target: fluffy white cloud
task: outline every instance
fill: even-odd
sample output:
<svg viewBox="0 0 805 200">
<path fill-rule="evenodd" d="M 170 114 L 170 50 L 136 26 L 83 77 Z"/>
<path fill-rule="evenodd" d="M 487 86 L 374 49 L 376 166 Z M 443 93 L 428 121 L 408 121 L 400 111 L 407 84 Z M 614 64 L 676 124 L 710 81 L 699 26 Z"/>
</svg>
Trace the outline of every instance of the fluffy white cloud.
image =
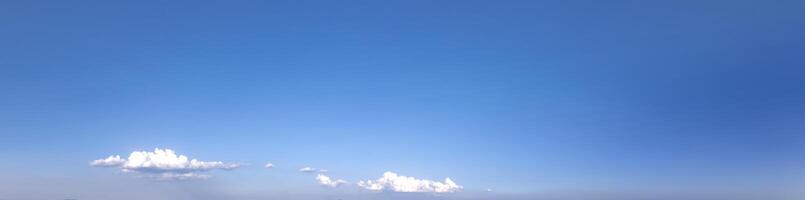
<svg viewBox="0 0 805 200">
<path fill-rule="evenodd" d="M 317 169 L 310 167 L 305 167 L 301 168 L 298 170 L 299 172 L 308 173 L 315 172 Z"/>
<path fill-rule="evenodd" d="M 171 149 L 163 149 L 156 148 L 154 152 L 140 151 L 136 151 L 131 153 L 127 161 L 123 164 L 123 168 L 135 171 L 203 171 L 215 169 L 231 170 L 240 166 L 236 164 L 227 164 L 217 161 L 210 162 L 200 161 L 196 159 L 190 159 L 183 155 L 178 155 Z"/>
<path fill-rule="evenodd" d="M 190 159 L 183 155 L 177 155 L 176 152 L 170 149 L 162 149 L 156 148 L 153 152 L 141 151 L 132 152 L 127 159 L 123 159 L 118 155 L 108 157 L 104 159 L 95 160 L 90 162 L 90 166 L 105 167 L 119 167 L 124 172 L 132 172 L 150 174 L 146 177 L 153 177 L 162 180 L 178 180 L 201 179 L 205 179 L 210 176 L 196 173 L 215 169 L 230 170 L 240 167 L 236 164 L 229 164 L 217 161 L 208 162 L 195 159 Z"/>
<path fill-rule="evenodd" d="M 330 187 L 336 187 L 341 185 L 347 183 L 346 181 L 340 179 L 336 180 L 334 180 L 327 176 L 322 174 L 318 174 L 316 178 L 316 179 L 320 185 Z"/>
<path fill-rule="evenodd" d="M 263 166 L 266 168 L 273 168 L 274 166 L 274 164 L 272 163 L 268 163 Z"/>
<path fill-rule="evenodd" d="M 401 176 L 392 172 L 385 172 L 382 177 L 376 180 L 359 181 L 357 186 L 370 190 L 380 191 L 381 190 L 388 190 L 398 192 L 434 192 L 439 193 L 460 191 L 463 187 L 458 185 L 449 178 L 445 178 L 444 182 L 432 181 L 433 180 L 418 179 L 411 177 Z"/>
</svg>

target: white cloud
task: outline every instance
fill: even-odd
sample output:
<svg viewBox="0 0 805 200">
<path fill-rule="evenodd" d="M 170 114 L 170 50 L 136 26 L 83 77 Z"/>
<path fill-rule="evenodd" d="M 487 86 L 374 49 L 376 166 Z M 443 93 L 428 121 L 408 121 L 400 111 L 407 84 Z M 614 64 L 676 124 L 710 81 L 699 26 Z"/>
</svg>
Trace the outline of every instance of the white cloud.
<svg viewBox="0 0 805 200">
<path fill-rule="evenodd" d="M 215 169 L 231 170 L 240 166 L 236 164 L 227 164 L 217 161 L 210 162 L 200 161 L 196 159 L 189 160 L 185 155 L 178 155 L 171 149 L 163 149 L 156 148 L 154 152 L 136 151 L 131 153 L 127 161 L 123 164 L 123 168 L 135 171 L 203 171 Z"/>
<path fill-rule="evenodd" d="M 263 166 L 266 168 L 273 168 L 274 166 L 274 164 L 272 163 L 268 163 Z"/>
<path fill-rule="evenodd" d="M 336 180 L 332 180 L 331 178 L 327 176 L 322 174 L 318 174 L 316 178 L 316 179 L 320 185 L 330 187 L 336 187 L 341 185 L 347 183 L 346 181 L 340 179 Z"/>
<path fill-rule="evenodd" d="M 318 169 L 310 167 L 304 167 L 302 168 L 301 168 L 298 170 L 299 172 L 308 173 L 314 172 Z"/>
<path fill-rule="evenodd" d="M 100 159 L 89 162 L 91 166 L 104 167 L 112 167 L 119 166 L 125 163 L 126 161 L 127 160 L 123 159 L 118 155 L 113 155 L 115 156 L 110 156 L 105 159 Z"/>
<path fill-rule="evenodd" d="M 109 157 L 105 159 L 101 159 L 90 162 L 90 166 L 105 167 L 119 167 L 124 172 L 131 172 L 149 174 L 147 177 L 154 177 L 161 180 L 178 180 L 201 179 L 207 179 L 209 175 L 195 173 L 217 169 L 227 170 L 231 170 L 241 166 L 237 164 L 229 164 L 217 161 L 208 162 L 195 159 L 190 159 L 183 155 L 177 155 L 176 152 L 170 149 L 162 149 L 156 148 L 153 152 L 141 151 L 132 152 L 126 160 L 117 155 Z"/>
<path fill-rule="evenodd" d="M 392 172 L 385 172 L 382 177 L 381 177 L 376 180 L 359 181 L 357 185 L 369 190 L 373 190 L 377 191 L 386 190 L 398 192 L 434 192 L 439 193 L 460 191 L 463 187 L 458 185 L 449 178 L 445 178 L 444 182 L 441 182 L 423 179 L 418 179 L 411 177 L 401 176 Z"/>
</svg>

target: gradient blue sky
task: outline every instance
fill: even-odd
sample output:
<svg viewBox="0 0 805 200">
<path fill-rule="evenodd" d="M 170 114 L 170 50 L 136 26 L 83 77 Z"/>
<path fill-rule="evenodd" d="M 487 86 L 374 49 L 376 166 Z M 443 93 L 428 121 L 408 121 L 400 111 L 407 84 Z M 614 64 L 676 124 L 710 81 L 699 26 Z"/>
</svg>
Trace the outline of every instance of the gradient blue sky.
<svg viewBox="0 0 805 200">
<path fill-rule="evenodd" d="M 805 199 L 805 1 L 254 1 L 198 2 L 0 1 L 0 199 L 260 199 L 281 197 L 287 199 L 596 199 Z M 113 169 L 89 167 L 89 160 L 156 148 L 169 148 L 195 159 L 249 164 L 233 171 L 213 171 L 209 180 L 162 182 L 133 177 Z M 447 195 L 374 193 L 352 188 L 325 188 L 318 186 L 311 175 L 295 172 L 305 166 L 327 169 L 332 176 L 350 181 L 374 179 L 386 171 L 433 180 L 449 177 L 464 187 L 464 191 Z M 267 161 L 276 164 L 274 169 L 261 168 Z"/>
</svg>

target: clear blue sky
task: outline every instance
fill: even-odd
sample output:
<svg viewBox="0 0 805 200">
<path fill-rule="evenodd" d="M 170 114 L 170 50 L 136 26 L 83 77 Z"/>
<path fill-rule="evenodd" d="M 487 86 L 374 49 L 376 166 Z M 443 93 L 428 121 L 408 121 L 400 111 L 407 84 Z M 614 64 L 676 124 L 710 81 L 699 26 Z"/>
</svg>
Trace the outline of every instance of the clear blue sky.
<svg viewBox="0 0 805 200">
<path fill-rule="evenodd" d="M 0 1 L 0 199 L 260 199 L 281 197 L 287 199 L 595 199 L 804 199 L 805 194 L 805 1 L 240 1 L 198 2 L 18 1 Z M 156 181 L 107 168 L 90 167 L 87 162 L 112 155 L 128 156 L 132 151 L 148 151 L 165 147 L 199 160 L 245 164 L 232 171 L 212 170 L 208 180 Z M 295 172 L 305 165 L 329 170 L 328 175 L 351 182 L 374 179 L 389 171 L 422 179 L 441 181 L 447 176 L 465 188 L 450 194 L 403 194 L 365 191 L 355 187 L 328 188 L 317 185 L 312 175 Z M 271 170 L 262 167 L 267 161 L 276 164 Z"/>
</svg>

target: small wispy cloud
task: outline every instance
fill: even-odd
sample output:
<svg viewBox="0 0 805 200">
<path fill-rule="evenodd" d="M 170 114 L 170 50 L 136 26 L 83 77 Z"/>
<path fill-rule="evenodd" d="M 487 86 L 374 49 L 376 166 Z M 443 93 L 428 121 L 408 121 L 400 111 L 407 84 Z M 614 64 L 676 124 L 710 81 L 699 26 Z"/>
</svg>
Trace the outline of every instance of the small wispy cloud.
<svg viewBox="0 0 805 200">
<path fill-rule="evenodd" d="M 265 164 L 264 167 L 265 168 L 273 168 L 274 166 L 274 164 L 269 162 L 270 163 Z"/>
<path fill-rule="evenodd" d="M 196 159 L 190 159 L 183 155 L 177 155 L 176 152 L 170 149 L 162 149 L 156 148 L 153 152 L 141 151 L 132 152 L 127 159 L 123 159 L 119 155 L 115 155 L 102 159 L 93 160 L 89 164 L 96 167 L 119 167 L 123 172 L 138 173 L 148 177 L 160 180 L 178 180 L 205 179 L 211 176 L 198 173 L 216 169 L 223 170 L 232 170 L 241 166 L 237 164 L 230 164 L 217 161 L 200 161 Z"/>
<path fill-rule="evenodd" d="M 299 172 L 308 173 L 316 172 L 321 173 L 326 173 L 330 170 L 324 169 L 320 169 L 309 167 L 303 167 L 298 170 Z"/>
<path fill-rule="evenodd" d="M 89 162 L 91 166 L 102 167 L 114 167 L 119 166 L 125 164 L 126 160 L 121 158 L 119 155 L 113 155 L 115 156 L 110 156 L 104 159 L 100 159 Z"/>
<path fill-rule="evenodd" d="M 317 170 L 316 168 L 308 167 L 304 167 L 302 168 L 301 168 L 297 171 L 304 173 L 309 173 L 316 172 Z"/>
<path fill-rule="evenodd" d="M 399 175 L 393 172 L 385 172 L 382 177 L 375 180 L 360 181 L 357 185 L 365 189 L 377 191 L 382 191 L 384 190 L 398 192 L 429 192 L 442 193 L 459 191 L 464 187 L 459 185 L 458 185 L 449 178 L 447 178 L 442 182 L 435 181 L 404 176 Z"/>
</svg>

